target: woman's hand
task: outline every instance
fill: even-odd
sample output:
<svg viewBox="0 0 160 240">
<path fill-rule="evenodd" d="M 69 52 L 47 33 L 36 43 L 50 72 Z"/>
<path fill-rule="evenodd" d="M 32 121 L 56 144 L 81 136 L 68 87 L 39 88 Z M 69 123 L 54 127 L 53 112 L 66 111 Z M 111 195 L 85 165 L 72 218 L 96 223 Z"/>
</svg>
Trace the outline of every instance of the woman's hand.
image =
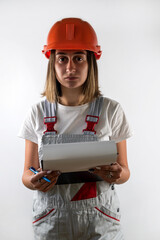
<svg viewBox="0 0 160 240">
<path fill-rule="evenodd" d="M 32 190 L 37 190 L 45 192 L 49 191 L 56 183 L 59 175 L 62 174 L 58 171 L 42 171 L 42 170 L 39 165 L 38 146 L 36 143 L 32 142 L 29 140 L 25 140 L 25 158 L 24 171 L 22 177 L 22 181 L 24 185 L 28 188 Z M 37 174 L 32 173 L 29 169 L 32 165 L 38 172 Z M 51 181 L 50 183 L 45 181 L 45 180 L 41 178 L 44 176 L 45 176 Z"/>
<path fill-rule="evenodd" d="M 125 182 L 129 179 L 130 175 L 130 172 L 128 167 L 127 156 L 126 140 L 120 141 L 122 142 L 117 143 L 117 152 L 120 154 L 118 154 L 116 163 L 115 163 L 111 165 L 101 166 L 93 169 L 95 170 L 92 172 L 96 174 L 109 183 L 112 183 L 121 184 Z"/>
<path fill-rule="evenodd" d="M 122 170 L 123 170 L 121 166 L 117 163 L 114 163 L 114 164 L 102 166 L 99 166 L 93 169 L 92 173 L 93 173 L 101 177 L 103 180 L 108 182 L 109 183 L 115 183 L 121 178 Z"/>
<path fill-rule="evenodd" d="M 56 183 L 60 174 L 62 174 L 58 171 L 42 171 L 42 169 L 41 168 L 37 169 L 38 173 L 36 174 L 31 175 L 30 180 L 30 181 L 32 185 L 33 189 L 38 190 L 44 192 L 46 192 L 50 190 Z M 43 179 L 42 178 L 43 176 L 44 178 L 44 176 L 48 178 L 51 182 L 50 183 L 46 181 Z"/>
</svg>

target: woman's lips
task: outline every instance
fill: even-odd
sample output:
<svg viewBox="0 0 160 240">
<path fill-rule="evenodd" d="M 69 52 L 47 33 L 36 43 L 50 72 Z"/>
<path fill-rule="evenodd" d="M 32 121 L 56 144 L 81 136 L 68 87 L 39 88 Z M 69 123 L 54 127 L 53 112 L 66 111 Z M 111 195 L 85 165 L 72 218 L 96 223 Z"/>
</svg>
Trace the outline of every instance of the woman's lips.
<svg viewBox="0 0 160 240">
<path fill-rule="evenodd" d="M 75 80 L 79 77 L 66 77 L 65 80 Z"/>
</svg>

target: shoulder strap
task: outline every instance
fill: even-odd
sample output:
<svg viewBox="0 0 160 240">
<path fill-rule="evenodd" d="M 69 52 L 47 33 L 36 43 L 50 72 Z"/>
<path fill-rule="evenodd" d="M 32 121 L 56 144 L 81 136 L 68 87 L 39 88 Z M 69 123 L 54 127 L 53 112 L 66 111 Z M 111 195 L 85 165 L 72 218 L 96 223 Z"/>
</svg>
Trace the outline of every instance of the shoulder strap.
<svg viewBox="0 0 160 240">
<path fill-rule="evenodd" d="M 98 124 L 99 120 L 99 116 L 101 115 L 103 103 L 103 97 L 101 96 L 99 97 L 92 102 L 90 104 L 89 114 L 87 115 L 85 120 L 87 124 L 87 125 L 86 129 L 83 129 L 83 133 L 89 135 L 87 134 L 91 135 L 95 135 L 96 133 L 96 131 L 94 129 L 95 125 Z"/>
<path fill-rule="evenodd" d="M 101 115 L 103 103 L 103 97 L 101 96 L 97 98 L 92 102 L 90 104 L 89 113 L 86 117 L 87 128 L 83 130 L 83 133 L 86 134 L 96 134 L 96 132 L 94 129 L 95 124 L 97 124 L 99 120 L 99 116 Z M 54 125 L 57 121 L 56 115 L 57 107 L 57 102 L 51 103 L 46 99 L 44 103 L 44 124 L 48 125 L 47 126 L 47 131 L 45 132 L 56 132 L 54 129 Z"/>
<path fill-rule="evenodd" d="M 47 128 L 45 132 L 43 133 L 46 134 L 57 134 L 57 132 L 54 128 L 54 124 L 55 125 L 57 121 L 56 112 L 57 108 L 57 104 L 55 103 L 51 103 L 46 99 L 44 103 L 44 124 L 45 124 Z"/>
<path fill-rule="evenodd" d="M 57 103 L 56 102 L 52 103 L 50 102 L 46 99 L 44 103 L 44 117 L 52 117 L 56 116 L 57 107 Z"/>
<path fill-rule="evenodd" d="M 90 107 L 88 115 L 94 116 L 98 116 L 99 117 L 102 111 L 103 102 L 103 98 L 104 97 L 100 96 L 90 103 Z M 56 102 L 52 103 L 50 102 L 46 99 L 44 103 L 44 117 L 51 117 L 56 116 L 57 107 L 57 103 Z"/>
<path fill-rule="evenodd" d="M 89 114 L 87 115 L 95 116 L 99 117 L 102 111 L 103 101 L 103 97 L 101 96 L 97 98 L 92 102 L 90 104 Z"/>
</svg>

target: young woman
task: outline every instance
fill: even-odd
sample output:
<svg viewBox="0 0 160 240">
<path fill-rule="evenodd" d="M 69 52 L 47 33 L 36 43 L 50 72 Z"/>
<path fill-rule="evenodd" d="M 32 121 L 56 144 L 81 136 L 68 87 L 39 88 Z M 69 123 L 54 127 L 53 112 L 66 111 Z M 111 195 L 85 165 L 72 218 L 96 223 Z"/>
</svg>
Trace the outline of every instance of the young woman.
<svg viewBox="0 0 160 240">
<path fill-rule="evenodd" d="M 25 162 L 22 180 L 25 186 L 34 191 L 33 212 L 33 223 L 35 239 L 43 239 L 78 240 L 83 239 L 87 240 L 100 239 L 110 240 L 117 239 L 124 239 L 121 229 L 120 222 L 120 208 L 115 189 L 115 184 L 121 184 L 125 182 L 129 179 L 130 174 L 127 161 L 126 139 L 132 135 L 124 113 L 119 103 L 111 99 L 103 97 L 99 90 L 97 62 L 101 55 L 100 45 L 98 46 L 96 34 L 94 30 L 89 23 L 77 18 L 66 18 L 54 24 L 48 35 L 47 43 L 44 47 L 43 53 L 49 59 L 47 77 L 43 95 L 46 98 L 32 107 L 29 112 L 20 131 L 19 136 L 25 139 Z M 61 173 L 57 168 L 56 171 L 43 171 L 41 167 L 41 162 L 43 155 L 43 145 L 50 144 L 99 141 L 112 140 L 116 142 L 118 154 L 117 160 L 115 164 L 96 167 L 88 171 L 82 172 Z M 39 173 L 33 174 L 29 169 L 32 165 Z M 46 182 L 43 178 L 46 175 L 50 182 Z"/>
</svg>

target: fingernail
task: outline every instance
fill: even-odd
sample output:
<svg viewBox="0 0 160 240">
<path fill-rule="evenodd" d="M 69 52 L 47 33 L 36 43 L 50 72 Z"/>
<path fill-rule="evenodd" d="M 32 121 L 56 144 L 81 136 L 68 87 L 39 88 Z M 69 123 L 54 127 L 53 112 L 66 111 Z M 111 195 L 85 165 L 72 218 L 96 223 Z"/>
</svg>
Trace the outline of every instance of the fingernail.
<svg viewBox="0 0 160 240">
<path fill-rule="evenodd" d="M 60 171 L 56 171 L 56 174 L 59 175 L 62 173 Z"/>
<path fill-rule="evenodd" d="M 94 167 L 98 170 L 100 170 L 102 168 L 100 167 Z"/>
<path fill-rule="evenodd" d="M 46 172 L 48 173 L 46 174 L 51 174 L 52 172 L 52 170 L 50 170 Z"/>
</svg>

